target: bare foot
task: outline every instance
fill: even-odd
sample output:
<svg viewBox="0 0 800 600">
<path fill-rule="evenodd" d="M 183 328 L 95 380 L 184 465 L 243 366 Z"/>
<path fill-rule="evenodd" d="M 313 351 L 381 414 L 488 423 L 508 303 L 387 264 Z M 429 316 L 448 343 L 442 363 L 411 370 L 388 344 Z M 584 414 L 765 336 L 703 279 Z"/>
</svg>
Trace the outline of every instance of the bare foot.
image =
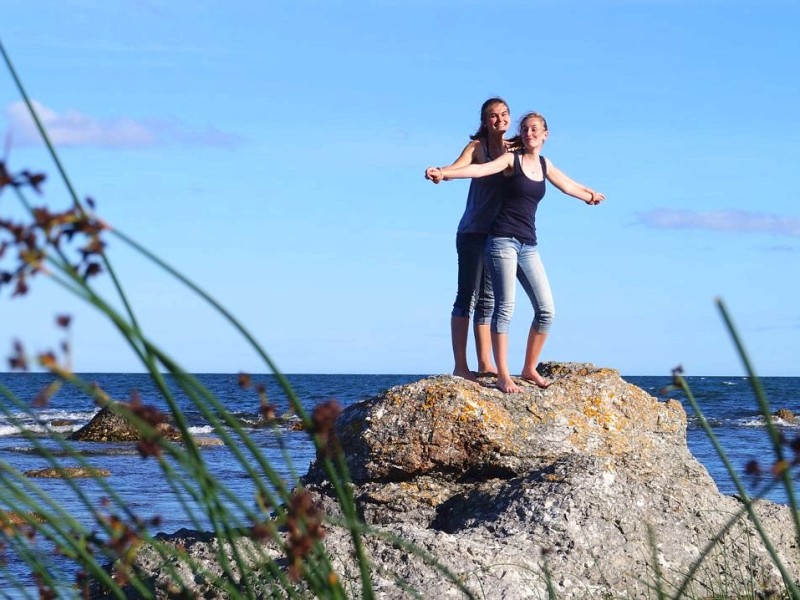
<svg viewBox="0 0 800 600">
<path fill-rule="evenodd" d="M 490 364 L 486 366 L 479 366 L 478 371 L 479 376 L 497 376 L 497 370 Z"/>
<path fill-rule="evenodd" d="M 477 383 L 478 381 L 477 377 L 468 369 L 454 369 L 453 374 L 455 376 L 463 378 L 473 382 Z"/>
<path fill-rule="evenodd" d="M 517 393 L 521 391 L 521 390 L 514 382 L 510 377 L 504 378 L 498 377 L 496 385 L 498 389 L 505 393 Z"/>
<path fill-rule="evenodd" d="M 523 371 L 520 376 L 524 380 L 532 382 L 540 388 L 545 389 L 552 384 L 546 380 L 536 371 L 531 372 Z"/>
</svg>

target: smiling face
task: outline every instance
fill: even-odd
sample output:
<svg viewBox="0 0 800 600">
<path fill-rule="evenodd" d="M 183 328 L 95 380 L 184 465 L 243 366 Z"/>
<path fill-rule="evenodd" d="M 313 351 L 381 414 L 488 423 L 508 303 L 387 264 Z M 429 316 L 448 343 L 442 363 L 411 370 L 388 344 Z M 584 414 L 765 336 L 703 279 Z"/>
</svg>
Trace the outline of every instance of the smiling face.
<svg viewBox="0 0 800 600">
<path fill-rule="evenodd" d="M 488 133 L 492 133 L 502 135 L 507 131 L 510 123 L 510 113 L 507 105 L 502 102 L 497 102 L 488 106 L 485 110 L 483 116 L 483 125 Z"/>
<path fill-rule="evenodd" d="M 543 116 L 536 114 L 531 114 L 522 119 L 520 124 L 519 134 L 526 149 L 530 150 L 541 147 L 547 138 L 548 133 L 546 121 Z"/>
</svg>

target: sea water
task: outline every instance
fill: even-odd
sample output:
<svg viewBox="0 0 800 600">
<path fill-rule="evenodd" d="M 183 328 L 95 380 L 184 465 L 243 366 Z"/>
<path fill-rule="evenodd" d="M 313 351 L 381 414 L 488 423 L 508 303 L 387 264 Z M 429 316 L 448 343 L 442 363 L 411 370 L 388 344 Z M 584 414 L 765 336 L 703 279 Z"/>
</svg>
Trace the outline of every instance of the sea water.
<svg viewBox="0 0 800 600">
<path fill-rule="evenodd" d="M 0 392 L 4 388 L 25 406 L 16 407 L 11 399 L 0 394 L 5 410 L 0 412 L 0 468 L 13 468 L 21 472 L 49 466 L 36 444 L 58 453 L 58 445 L 47 436 L 34 436 L 35 443 L 23 435 L 45 431 L 40 423 L 55 423 L 50 428 L 66 436 L 86 424 L 99 410 L 85 393 L 65 385 L 31 415 L 27 409 L 53 378 L 46 373 L 0 373 Z M 143 459 L 132 444 L 104 444 L 83 442 L 75 444 L 91 467 L 110 470 L 111 475 L 103 480 L 141 519 L 159 518 L 161 531 L 172 532 L 182 528 L 205 528 L 202 511 L 190 502 L 187 511 L 167 485 L 155 459 Z M 695 397 L 735 470 L 743 475 L 748 462 L 757 461 L 767 473 L 774 460 L 772 446 L 751 385 L 746 376 L 687 378 Z M 238 374 L 201 374 L 196 376 L 243 425 L 249 436 L 282 477 L 289 479 L 305 473 L 315 453 L 305 434 L 285 428 L 277 437 L 272 429 L 261 425 L 260 398 L 254 387 L 262 384 L 278 416 L 287 412 L 290 403 L 278 381 L 271 375 L 253 376 L 250 388 L 241 387 Z M 373 396 L 393 386 L 415 381 L 427 375 L 297 375 L 286 376 L 295 394 L 309 411 L 320 402 L 336 399 L 342 407 Z M 84 381 L 95 383 L 114 400 L 128 401 L 135 397 L 145 403 L 166 409 L 165 402 L 147 374 L 99 373 L 80 375 Z M 79 493 L 69 488 L 63 479 L 34 479 L 35 483 L 54 498 L 77 521 L 90 522 L 85 502 L 79 496 L 84 495 L 91 505 L 99 507 L 110 491 L 91 479 L 77 480 Z M 737 493 L 735 486 L 686 399 L 673 392 L 669 396 L 682 402 L 688 414 L 687 445 L 695 457 L 705 466 L 723 494 Z M 201 451 L 208 467 L 246 506 L 255 506 L 255 487 L 251 476 L 234 459 L 226 446 L 210 446 Z M 773 411 L 783 407 L 800 414 L 800 377 L 770 377 L 760 380 Z M 195 436 L 215 434 L 202 413 L 172 385 L 184 418 Z M 666 399 L 669 376 L 640 376 L 624 378 L 660 399 Z M 775 421 L 782 435 L 788 442 L 800 435 L 800 423 Z M 774 486 L 765 497 L 784 504 L 788 499 L 782 486 Z M 744 477 L 750 494 L 765 483 Z"/>
</svg>

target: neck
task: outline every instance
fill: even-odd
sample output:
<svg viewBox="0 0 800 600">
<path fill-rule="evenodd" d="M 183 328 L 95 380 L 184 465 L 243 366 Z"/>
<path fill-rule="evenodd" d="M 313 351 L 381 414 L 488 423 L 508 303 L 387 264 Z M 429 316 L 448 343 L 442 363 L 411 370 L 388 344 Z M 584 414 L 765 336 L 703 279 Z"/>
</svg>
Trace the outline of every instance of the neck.
<svg viewBox="0 0 800 600">
<path fill-rule="evenodd" d="M 505 144 L 504 133 L 496 132 L 492 133 L 487 133 L 486 138 L 488 146 L 490 150 L 499 151 L 505 151 Z"/>
<path fill-rule="evenodd" d="M 527 148 L 527 146 L 524 150 L 524 154 L 530 156 L 538 158 L 538 157 L 540 153 L 540 149 L 539 147 L 531 148 Z"/>
</svg>

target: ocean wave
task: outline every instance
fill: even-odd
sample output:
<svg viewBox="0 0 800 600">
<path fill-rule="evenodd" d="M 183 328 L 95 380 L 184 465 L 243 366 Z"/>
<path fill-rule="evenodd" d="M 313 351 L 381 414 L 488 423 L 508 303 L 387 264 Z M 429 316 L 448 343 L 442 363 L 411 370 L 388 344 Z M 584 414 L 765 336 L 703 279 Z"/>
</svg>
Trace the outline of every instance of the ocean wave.
<svg viewBox="0 0 800 600">
<path fill-rule="evenodd" d="M 22 430 L 20 427 L 12 425 L 0 425 L 0 437 L 15 435 L 19 435 Z"/>
<path fill-rule="evenodd" d="M 214 428 L 209 425 L 204 426 L 192 426 L 188 427 L 188 432 L 193 435 L 200 434 L 209 434 L 214 432 Z"/>
<path fill-rule="evenodd" d="M 766 426 L 766 422 L 762 415 L 733 420 L 733 425 L 739 427 L 761 428 Z M 773 424 L 782 428 L 793 429 L 800 428 L 800 423 L 787 421 L 777 417 L 773 417 L 772 420 Z"/>
<path fill-rule="evenodd" d="M 0 419 L 0 437 L 19 436 L 24 432 L 31 433 L 38 435 L 43 435 L 54 432 L 57 433 L 70 433 L 79 429 L 89 421 L 82 419 L 74 419 L 65 418 L 61 419 L 48 419 L 36 421 L 29 419 L 24 420 L 20 419 L 15 423 L 4 422 Z"/>
<path fill-rule="evenodd" d="M 97 414 L 98 410 L 86 411 L 50 410 L 45 410 L 34 413 L 24 412 L 6 413 L 0 417 L 0 427 L 14 426 L 18 423 L 25 425 L 30 424 L 37 424 L 57 422 L 71 422 L 84 424 L 87 423 Z"/>
</svg>

